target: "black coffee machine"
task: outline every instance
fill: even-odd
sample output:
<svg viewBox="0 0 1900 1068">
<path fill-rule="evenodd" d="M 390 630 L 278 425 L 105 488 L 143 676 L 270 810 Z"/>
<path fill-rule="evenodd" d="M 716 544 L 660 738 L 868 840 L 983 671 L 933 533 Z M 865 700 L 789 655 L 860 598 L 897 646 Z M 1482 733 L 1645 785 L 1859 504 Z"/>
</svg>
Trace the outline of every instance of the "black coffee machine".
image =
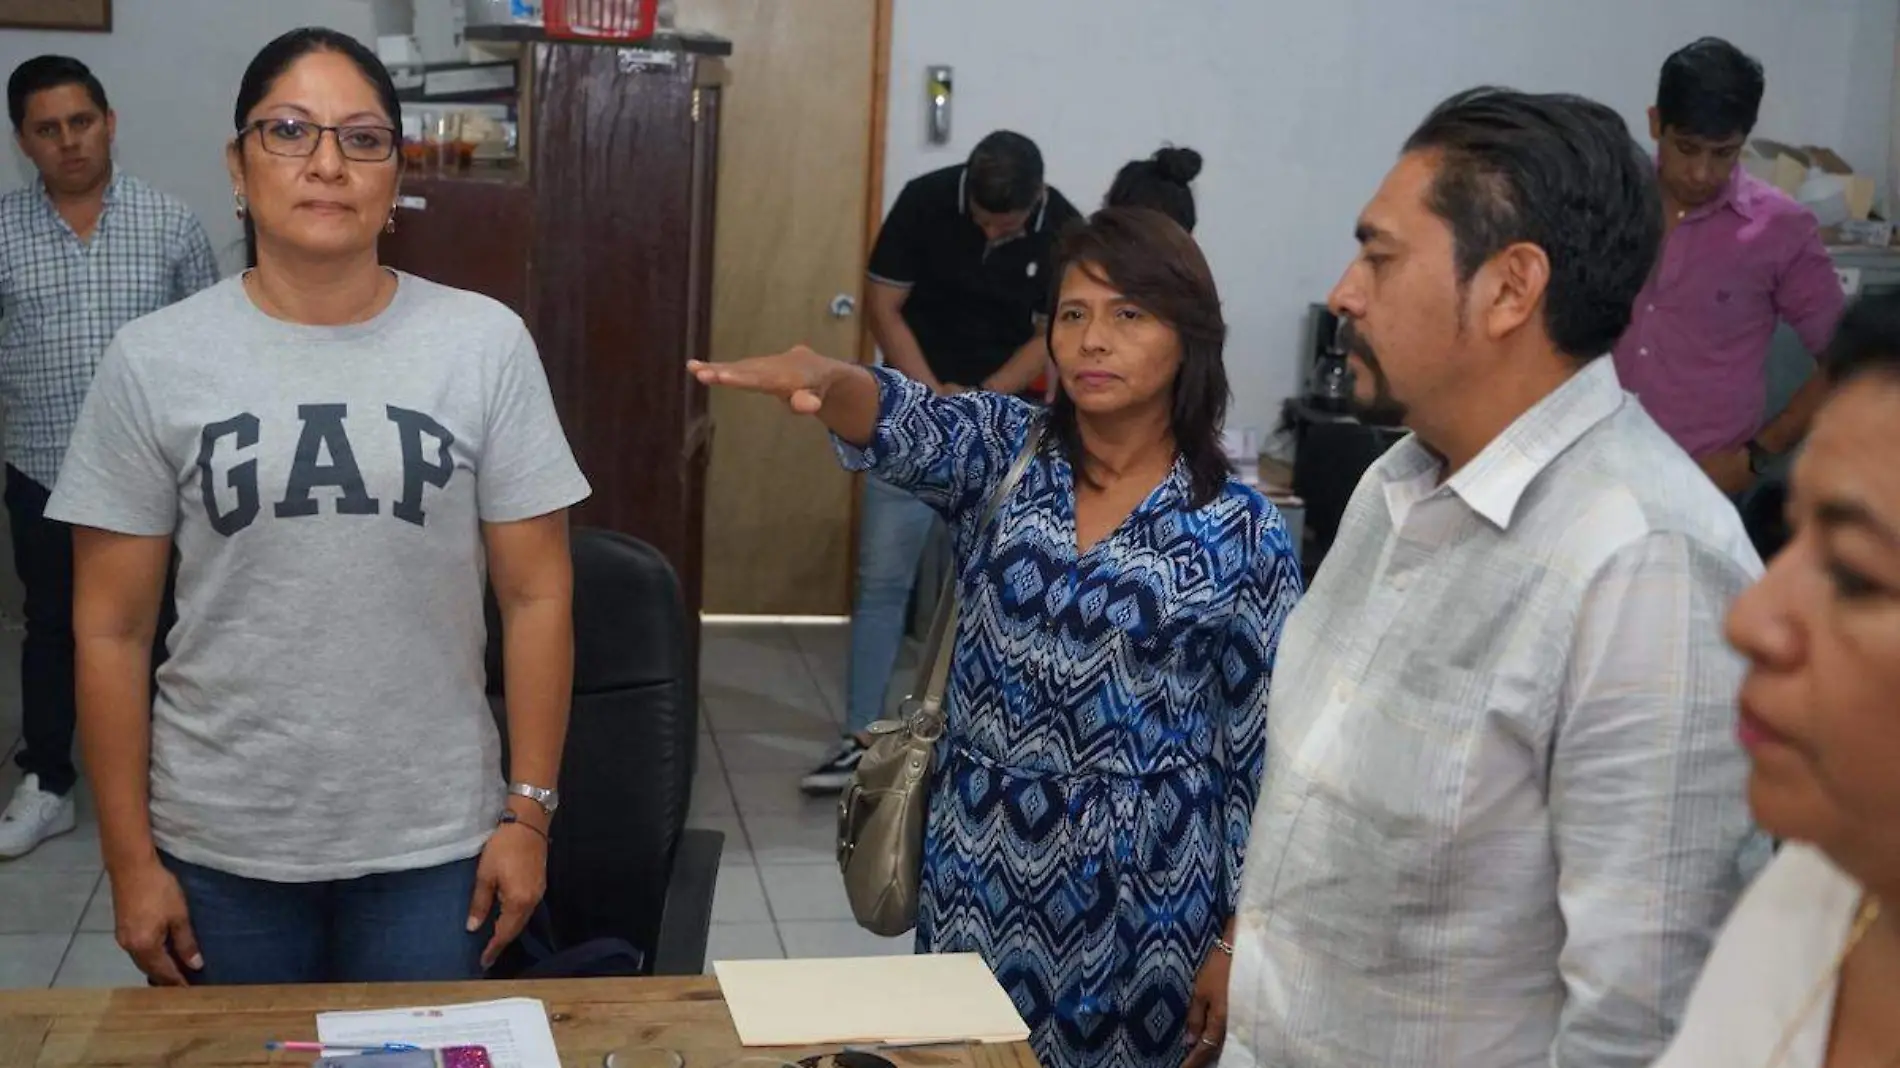
<svg viewBox="0 0 1900 1068">
<path fill-rule="evenodd" d="M 1365 470 L 1406 432 L 1401 428 L 1364 421 L 1352 412 L 1352 375 L 1338 340 L 1339 319 L 1323 305 L 1312 304 L 1300 352 L 1306 367 L 1300 396 L 1287 400 L 1283 418 L 1294 439 L 1293 490 L 1306 504 L 1302 560 L 1309 582 L 1334 539 L 1346 505 Z"/>
<path fill-rule="evenodd" d="M 1338 338 L 1340 320 L 1324 304 L 1310 304 L 1301 354 L 1307 366 L 1303 386 L 1303 398 L 1314 411 L 1344 414 L 1350 407 L 1352 392 L 1352 376 Z"/>
</svg>

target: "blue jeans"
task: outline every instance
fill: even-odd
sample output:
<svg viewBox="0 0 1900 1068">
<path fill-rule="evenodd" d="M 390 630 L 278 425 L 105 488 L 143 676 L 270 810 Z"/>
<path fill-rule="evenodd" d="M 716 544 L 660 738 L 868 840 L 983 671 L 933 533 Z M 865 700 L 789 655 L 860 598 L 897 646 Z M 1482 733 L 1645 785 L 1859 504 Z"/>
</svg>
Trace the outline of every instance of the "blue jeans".
<svg viewBox="0 0 1900 1068">
<path fill-rule="evenodd" d="M 482 978 L 481 954 L 492 932 L 492 921 L 474 934 L 465 929 L 479 858 L 423 869 L 317 883 L 280 883 L 231 875 L 161 854 L 161 860 L 179 881 L 204 962 L 202 971 L 185 973 L 192 985 L 237 985 L 336 982 L 452 981 Z"/>
<path fill-rule="evenodd" d="M 854 609 L 851 622 L 846 731 L 859 733 L 882 716 L 885 696 L 906 629 L 906 614 L 923 551 L 938 517 L 935 511 L 911 494 L 869 476 L 863 482 Z"/>
</svg>

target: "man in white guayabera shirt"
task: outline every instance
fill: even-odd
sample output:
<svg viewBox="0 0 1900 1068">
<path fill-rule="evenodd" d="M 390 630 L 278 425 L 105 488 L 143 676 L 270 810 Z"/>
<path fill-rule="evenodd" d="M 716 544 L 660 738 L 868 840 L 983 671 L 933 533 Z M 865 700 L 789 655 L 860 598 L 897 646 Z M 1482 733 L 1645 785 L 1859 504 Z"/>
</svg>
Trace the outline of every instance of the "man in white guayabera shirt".
<svg viewBox="0 0 1900 1068">
<path fill-rule="evenodd" d="M 1656 257 L 1662 225 L 1652 166 L 1615 112 L 1585 99 L 1480 89 L 1449 99 L 1424 122 L 1357 223 L 1360 251 L 1331 296 L 1357 378 L 1357 400 L 1398 413 L 1413 432 L 1366 473 L 1345 513 L 1337 543 L 1283 632 L 1268 719 L 1269 753 L 1235 924 L 1222 1064 L 1231 1068 L 1645 1066 L 1665 1049 L 1711 941 L 1759 856 L 1744 800 L 1745 761 L 1733 735 L 1741 662 L 1721 640 L 1724 609 L 1761 569 L 1733 506 L 1620 386 L 1609 353 Z"/>
</svg>

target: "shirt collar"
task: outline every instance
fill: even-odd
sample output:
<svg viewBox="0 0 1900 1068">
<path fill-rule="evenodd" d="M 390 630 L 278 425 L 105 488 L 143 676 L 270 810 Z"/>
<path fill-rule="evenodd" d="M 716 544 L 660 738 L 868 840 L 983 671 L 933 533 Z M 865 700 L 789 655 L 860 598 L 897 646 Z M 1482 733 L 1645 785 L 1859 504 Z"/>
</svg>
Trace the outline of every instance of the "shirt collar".
<svg viewBox="0 0 1900 1068">
<path fill-rule="evenodd" d="M 1757 179 L 1746 171 L 1742 163 L 1737 162 L 1721 202 L 1747 220 L 1754 221 L 1757 208 L 1757 198 L 1760 185 Z"/>
<path fill-rule="evenodd" d="M 1599 356 L 1519 417 L 1472 460 L 1446 481 L 1442 489 L 1458 496 L 1470 508 L 1500 530 L 1508 530 L 1519 502 L 1534 480 L 1567 449 L 1626 402 L 1612 359 Z M 1438 471 L 1443 463 L 1413 435 L 1394 448 L 1380 464 L 1388 503 L 1397 512 L 1408 496 L 1405 486 Z"/>
<path fill-rule="evenodd" d="M 1691 211 L 1684 217 L 1684 221 L 1693 221 L 1709 217 L 1724 209 L 1732 210 L 1746 220 L 1754 220 L 1755 206 L 1754 191 L 1748 182 L 1750 178 L 1744 165 L 1738 161 L 1724 187 L 1714 200 Z M 1660 159 L 1656 161 L 1660 168 Z"/>
<path fill-rule="evenodd" d="M 126 175 L 117 165 L 115 161 L 111 166 L 110 175 L 103 196 L 103 205 L 108 208 L 116 202 L 123 191 Z M 45 184 L 43 177 L 35 174 L 32 187 L 43 205 L 56 215 L 57 209 Z"/>
</svg>

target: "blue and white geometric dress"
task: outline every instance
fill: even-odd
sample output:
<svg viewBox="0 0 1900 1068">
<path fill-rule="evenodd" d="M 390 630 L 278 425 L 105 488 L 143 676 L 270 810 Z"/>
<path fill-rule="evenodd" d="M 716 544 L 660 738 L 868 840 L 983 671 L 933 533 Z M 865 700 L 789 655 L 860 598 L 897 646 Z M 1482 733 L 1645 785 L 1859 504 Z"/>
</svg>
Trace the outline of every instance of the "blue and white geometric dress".
<svg viewBox="0 0 1900 1068">
<path fill-rule="evenodd" d="M 912 492 L 943 514 L 952 527 L 962 603 L 946 700 L 948 722 L 929 809 L 917 943 L 918 952 L 977 952 L 985 958 L 1032 1028 L 1034 1049 L 1047 1067 L 1180 1065 L 1192 980 L 1233 907 L 1263 765 L 1267 690 L 1281 624 L 1300 594 L 1300 579 L 1280 516 L 1258 493 L 1231 480 L 1216 499 L 1191 511 L 1189 474 L 1181 463 L 1119 528 L 1077 557 L 1073 473 L 1050 438 L 986 531 L 972 529 L 1038 413 L 1022 401 L 986 393 L 935 397 L 926 387 L 880 367 L 881 412 L 871 445 L 861 452 L 839 443 L 842 461 Z"/>
</svg>

